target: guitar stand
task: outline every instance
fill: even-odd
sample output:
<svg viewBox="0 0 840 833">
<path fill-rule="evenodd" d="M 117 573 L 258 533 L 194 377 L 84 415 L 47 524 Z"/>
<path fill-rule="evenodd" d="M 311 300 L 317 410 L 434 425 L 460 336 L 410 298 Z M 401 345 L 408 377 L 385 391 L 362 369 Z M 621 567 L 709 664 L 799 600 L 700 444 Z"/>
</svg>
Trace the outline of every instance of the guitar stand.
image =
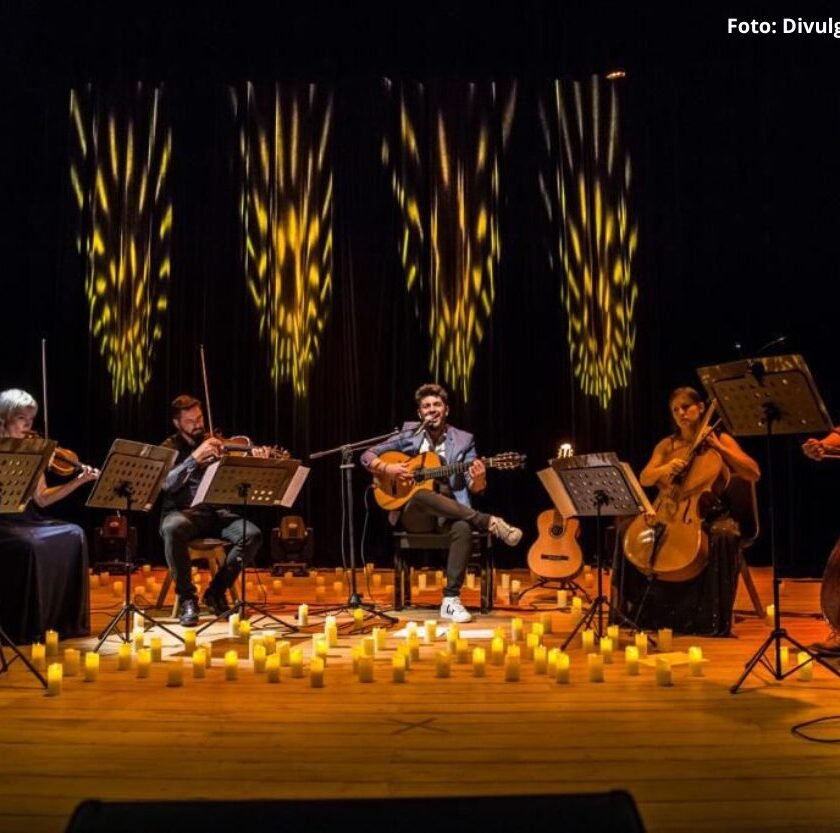
<svg viewBox="0 0 840 833">
<path fill-rule="evenodd" d="M 536 582 L 518 594 L 517 599 L 518 603 L 525 595 L 536 590 L 543 588 L 559 590 L 568 590 L 575 594 L 581 595 L 589 605 L 593 599 L 582 586 L 573 579 L 561 579 L 539 578 Z"/>
</svg>

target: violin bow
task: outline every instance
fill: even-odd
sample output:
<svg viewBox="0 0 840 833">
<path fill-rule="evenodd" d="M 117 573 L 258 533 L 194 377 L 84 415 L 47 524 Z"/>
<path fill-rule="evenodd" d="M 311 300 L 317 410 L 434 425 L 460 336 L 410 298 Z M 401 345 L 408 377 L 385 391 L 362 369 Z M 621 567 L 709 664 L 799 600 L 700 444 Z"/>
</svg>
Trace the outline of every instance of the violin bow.
<svg viewBox="0 0 840 833">
<path fill-rule="evenodd" d="M 206 367 L 204 344 L 200 344 L 200 359 L 207 415 L 210 435 L 215 436 L 210 397 L 208 379 Z"/>
</svg>

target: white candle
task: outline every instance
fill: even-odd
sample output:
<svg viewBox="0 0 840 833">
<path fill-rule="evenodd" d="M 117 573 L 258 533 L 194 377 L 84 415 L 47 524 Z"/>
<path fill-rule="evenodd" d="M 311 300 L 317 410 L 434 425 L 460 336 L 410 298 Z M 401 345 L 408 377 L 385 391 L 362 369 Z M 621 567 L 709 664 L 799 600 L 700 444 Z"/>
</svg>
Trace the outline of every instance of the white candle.
<svg viewBox="0 0 840 833">
<path fill-rule="evenodd" d="M 689 657 L 689 666 L 691 676 L 703 676 L 703 655 L 702 648 L 698 646 L 690 646 L 688 651 Z"/>
<path fill-rule="evenodd" d="M 618 625 L 609 625 L 607 629 L 607 635 L 613 642 L 615 648 L 619 647 L 620 639 L 620 631 Z"/>
<path fill-rule="evenodd" d="M 168 663 L 167 687 L 179 687 L 183 686 L 183 660 L 179 658 Z"/>
<path fill-rule="evenodd" d="M 119 598 L 122 596 L 125 588 L 123 581 L 115 581 L 112 585 L 112 590 L 114 597 Z"/>
<path fill-rule="evenodd" d="M 315 657 L 311 659 L 310 667 L 309 680 L 311 688 L 320 688 L 324 687 L 324 660 L 320 657 Z"/>
<path fill-rule="evenodd" d="M 357 657 L 356 668 L 359 681 L 363 683 L 370 683 L 374 682 L 374 662 L 373 657 L 365 655 L 361 655 Z"/>
<path fill-rule="evenodd" d="M 556 679 L 558 658 L 560 653 L 561 653 L 559 648 L 553 648 L 547 652 L 547 675 L 552 679 Z"/>
<path fill-rule="evenodd" d="M 801 665 L 798 674 L 798 679 L 801 681 L 809 681 L 813 679 L 813 662 L 810 658 L 810 655 L 804 651 L 800 651 L 797 655 L 797 665 Z"/>
<path fill-rule="evenodd" d="M 264 630 L 262 636 L 266 651 L 266 656 L 276 653 L 277 643 L 277 635 L 275 630 Z"/>
<path fill-rule="evenodd" d="M 572 598 L 572 605 L 571 610 L 573 623 L 576 624 L 583 615 L 582 608 L 582 599 L 576 596 Z"/>
<path fill-rule="evenodd" d="M 280 683 L 280 662 L 278 654 L 272 654 L 266 658 L 266 669 L 267 681 L 270 683 Z"/>
<path fill-rule="evenodd" d="M 540 635 L 533 633 L 529 633 L 526 638 L 525 651 L 525 655 L 526 659 L 533 660 L 536 647 L 540 644 Z"/>
<path fill-rule="evenodd" d="M 120 643 L 118 650 L 118 670 L 122 671 L 130 669 L 131 664 L 131 660 L 132 646 L 128 643 Z"/>
<path fill-rule="evenodd" d="M 157 663 L 162 661 L 162 638 L 155 636 L 150 638 L 150 647 L 151 661 Z"/>
<path fill-rule="evenodd" d="M 320 659 L 325 667 L 327 663 L 328 651 L 328 643 L 323 637 L 315 644 L 315 656 Z"/>
<path fill-rule="evenodd" d="M 475 589 L 475 574 L 469 572 L 466 577 L 466 584 L 467 588 L 471 590 Z"/>
<path fill-rule="evenodd" d="M 511 642 L 520 642 L 523 638 L 523 622 L 521 618 L 515 617 L 512 618 L 510 623 L 511 635 Z"/>
<path fill-rule="evenodd" d="M 427 620 L 424 624 L 424 640 L 427 644 L 431 644 L 436 640 L 437 634 L 437 624 L 436 620 Z"/>
<path fill-rule="evenodd" d="M 304 627 L 308 625 L 308 619 L 309 609 L 308 604 L 304 603 L 299 605 L 297 618 L 299 626 Z"/>
<path fill-rule="evenodd" d="M 631 676 L 635 676 L 639 675 L 639 649 L 636 645 L 625 647 L 625 665 L 627 674 Z"/>
<path fill-rule="evenodd" d="M 521 581 L 513 579 L 510 584 L 510 592 L 512 596 L 518 596 L 520 592 L 521 588 Z"/>
<path fill-rule="evenodd" d="M 286 580 L 290 581 L 294 578 L 294 574 L 292 570 L 288 570 L 283 573 L 283 579 Z"/>
<path fill-rule="evenodd" d="M 605 664 L 611 664 L 613 660 L 612 656 L 613 654 L 613 640 L 609 637 L 601 637 L 599 644 L 599 651 L 603 659 Z"/>
<path fill-rule="evenodd" d="M 224 665 L 225 681 L 236 681 L 238 674 L 238 656 L 237 652 L 233 650 L 228 650 L 224 656 Z"/>
<path fill-rule="evenodd" d="M 336 596 L 342 596 L 344 588 L 344 583 L 341 581 L 334 581 L 332 587 L 333 587 L 333 591 Z"/>
<path fill-rule="evenodd" d="M 317 588 L 317 586 L 324 587 L 325 585 L 325 577 L 321 575 L 316 575 L 315 578 L 315 582 Z"/>
<path fill-rule="evenodd" d="M 567 608 L 568 602 L 568 591 L 564 589 L 557 591 L 557 604 L 558 608 L 563 609 Z"/>
<path fill-rule="evenodd" d="M 85 654 L 84 661 L 84 682 L 94 682 L 98 679 L 100 664 L 100 659 L 99 654 L 93 651 L 89 651 Z"/>
<path fill-rule="evenodd" d="M 290 642 L 284 640 L 277 643 L 276 653 L 279 658 L 280 667 L 286 667 L 290 665 L 291 647 Z"/>
<path fill-rule="evenodd" d="M 142 573 L 145 574 L 150 574 L 152 569 L 150 564 L 145 564 L 143 565 L 142 566 Z"/>
<path fill-rule="evenodd" d="M 660 651 L 664 652 L 668 652 L 672 650 L 672 639 L 673 633 L 671 628 L 661 628 L 658 630 L 657 641 L 657 646 Z"/>
<path fill-rule="evenodd" d="M 655 673 L 656 677 L 656 681 L 658 685 L 667 687 L 672 685 L 672 674 L 670 662 L 664 658 L 658 658 L 656 662 L 656 669 Z"/>
<path fill-rule="evenodd" d="M 542 634 L 548 634 L 552 633 L 553 624 L 552 615 L 550 612 L 543 612 L 539 614 L 539 622 L 534 624 L 539 624 L 542 629 Z"/>
<path fill-rule="evenodd" d="M 376 572 L 372 577 L 372 582 L 373 588 L 377 589 L 381 588 L 382 584 L 382 575 Z"/>
<path fill-rule="evenodd" d="M 584 574 L 584 585 L 586 588 L 590 588 L 594 586 L 594 576 L 591 570 L 587 568 Z"/>
<path fill-rule="evenodd" d="M 450 676 L 451 670 L 451 653 L 448 651 L 438 651 L 436 655 L 436 677 L 441 678 L 446 678 Z"/>
<path fill-rule="evenodd" d="M 249 644 L 251 636 L 251 622 L 246 619 L 239 622 L 239 641 L 243 644 Z"/>
<path fill-rule="evenodd" d="M 59 636 L 57 631 L 53 630 L 47 630 L 45 634 L 45 653 L 46 657 L 51 657 L 58 656 L 59 644 Z"/>
<path fill-rule="evenodd" d="M 788 669 L 789 663 L 789 648 L 786 646 L 780 646 L 780 654 L 781 666 L 782 670 Z"/>
<path fill-rule="evenodd" d="M 472 657 L 473 676 L 477 677 L 481 677 L 485 676 L 486 670 L 486 656 L 485 649 L 480 647 L 473 648 Z"/>
<path fill-rule="evenodd" d="M 47 669 L 47 696 L 56 696 L 60 694 L 62 690 L 63 670 L 61 663 L 50 663 Z"/>
<path fill-rule="evenodd" d="M 504 641 L 501 637 L 495 636 L 491 643 L 491 661 L 493 665 L 502 665 L 504 661 L 505 649 L 505 645 Z"/>
<path fill-rule="evenodd" d="M 317 586 L 315 589 L 315 601 L 318 603 L 324 603 L 326 596 L 325 586 Z"/>
<path fill-rule="evenodd" d="M 581 631 L 581 642 L 584 653 L 590 653 L 594 651 L 595 641 L 594 643 L 595 636 L 594 631 L 590 629 L 585 629 Z"/>
<path fill-rule="evenodd" d="M 186 654 L 191 655 L 194 653 L 196 646 L 196 633 L 194 628 L 185 628 L 183 633 L 184 639 L 184 649 Z"/>
<path fill-rule="evenodd" d="M 467 664 L 470 660 L 470 650 L 468 641 L 464 639 L 458 639 L 455 645 L 456 662 L 459 664 Z"/>
<path fill-rule="evenodd" d="M 537 645 L 534 650 L 534 661 L 535 673 L 540 674 L 546 674 L 547 670 L 547 648 L 543 645 Z"/>
<path fill-rule="evenodd" d="M 639 657 L 643 658 L 647 656 L 648 648 L 648 638 L 646 632 L 639 632 L 634 635 L 634 641 L 635 645 L 638 649 Z"/>
<path fill-rule="evenodd" d="M 37 642 L 32 644 L 31 649 L 31 654 L 30 658 L 33 665 L 37 670 L 42 671 L 46 669 L 46 653 L 45 644 Z"/>
<path fill-rule="evenodd" d="M 207 656 L 206 651 L 202 648 L 194 651 L 192 655 L 193 675 L 194 679 L 201 679 L 205 678 L 206 674 Z"/>
<path fill-rule="evenodd" d="M 372 634 L 377 652 L 386 649 L 387 631 L 385 628 L 374 627 L 372 630 Z"/>
<path fill-rule="evenodd" d="M 138 652 L 145 647 L 145 633 L 142 627 L 135 626 L 132 636 L 133 647 L 135 652 Z"/>
<path fill-rule="evenodd" d="M 410 635 L 407 640 L 407 647 L 410 658 L 412 661 L 416 661 L 420 659 L 420 642 L 419 637 L 416 635 Z"/>
<path fill-rule="evenodd" d="M 282 580 L 278 579 L 274 579 L 272 583 L 272 589 L 275 595 L 281 595 L 283 586 Z"/>
<path fill-rule="evenodd" d="M 239 634 L 240 620 L 240 615 L 237 613 L 233 613 L 228 619 L 228 636 L 231 638 L 237 638 Z"/>
<path fill-rule="evenodd" d="M 204 650 L 205 654 L 205 663 L 207 668 L 212 667 L 213 661 L 213 644 L 209 641 L 207 642 L 197 643 L 197 649 Z"/>
<path fill-rule="evenodd" d="M 303 678 L 303 651 L 299 648 L 294 648 L 290 650 L 289 662 L 292 678 Z"/>
<path fill-rule="evenodd" d="M 435 581 L 436 585 L 442 585 L 443 583 L 444 575 L 443 571 L 439 570 L 435 572 Z"/>
<path fill-rule="evenodd" d="M 588 678 L 590 682 L 597 683 L 604 681 L 604 660 L 603 655 L 592 653 L 587 655 L 588 671 Z"/>
<path fill-rule="evenodd" d="M 137 652 L 136 674 L 138 679 L 148 678 L 150 674 L 151 658 L 150 650 L 144 648 Z"/>
<path fill-rule="evenodd" d="M 353 611 L 353 615 L 354 627 L 358 628 L 362 627 L 364 620 L 364 610 L 361 608 L 355 608 Z"/>
<path fill-rule="evenodd" d="M 106 571 L 102 571 L 99 575 L 99 580 L 100 586 L 108 586 L 110 583 L 110 573 Z"/>
<path fill-rule="evenodd" d="M 570 681 L 570 659 L 569 655 L 563 652 L 560 652 L 557 657 L 556 676 L 556 682 L 559 684 L 568 684 Z"/>
<path fill-rule="evenodd" d="M 66 648 L 63 654 L 63 676 L 67 677 L 79 675 L 80 667 L 80 661 L 81 659 L 79 650 L 71 648 Z"/>
<path fill-rule="evenodd" d="M 542 638 L 546 632 L 545 624 L 541 621 L 536 621 L 531 623 L 531 629 L 530 633 L 539 637 Z"/>
<path fill-rule="evenodd" d="M 363 651 L 366 656 L 374 657 L 376 654 L 376 644 L 375 639 L 371 636 L 365 637 L 362 640 Z"/>
<path fill-rule="evenodd" d="M 325 625 L 325 636 L 328 647 L 334 648 L 338 646 L 338 628 L 334 617 L 328 617 L 328 619 L 333 618 L 332 622 L 327 621 Z"/>
<path fill-rule="evenodd" d="M 427 590 L 427 577 L 425 573 L 420 573 L 418 576 L 418 590 L 423 591 Z"/>
<path fill-rule="evenodd" d="M 404 683 L 406 680 L 406 657 L 403 653 L 399 652 L 392 657 L 392 679 L 394 683 Z"/>
<path fill-rule="evenodd" d="M 266 668 L 267 654 L 265 645 L 261 643 L 256 643 L 253 647 L 253 656 L 252 658 L 254 673 L 264 673 Z"/>
<path fill-rule="evenodd" d="M 501 585 L 504 590 L 510 590 L 511 578 L 510 574 L 506 573 L 501 573 Z"/>
<path fill-rule="evenodd" d="M 515 682 L 520 680 L 520 669 L 521 665 L 520 654 L 520 649 L 518 645 L 511 645 L 508 649 L 505 658 L 505 682 Z"/>
<path fill-rule="evenodd" d="M 775 620 L 775 604 L 771 604 L 766 606 L 765 613 L 767 623 L 774 626 Z"/>
</svg>

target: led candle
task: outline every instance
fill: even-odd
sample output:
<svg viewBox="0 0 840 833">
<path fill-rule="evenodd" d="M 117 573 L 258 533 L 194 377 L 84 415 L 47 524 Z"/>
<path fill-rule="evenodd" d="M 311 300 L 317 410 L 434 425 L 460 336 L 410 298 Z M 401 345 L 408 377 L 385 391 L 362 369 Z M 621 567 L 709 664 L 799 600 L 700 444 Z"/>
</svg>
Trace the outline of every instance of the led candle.
<svg viewBox="0 0 840 833">
<path fill-rule="evenodd" d="M 568 602 L 568 591 L 564 589 L 557 591 L 557 604 L 558 608 L 563 609 L 567 608 Z"/>
<path fill-rule="evenodd" d="M 611 664 L 613 660 L 612 658 L 613 650 L 613 640 L 609 637 L 601 637 L 599 644 L 599 651 L 603 659 L 605 664 Z"/>
<path fill-rule="evenodd" d="M 324 587 L 325 585 L 325 577 L 321 575 L 316 575 L 315 580 L 316 587 L 317 586 Z"/>
<path fill-rule="evenodd" d="M 510 591 L 511 597 L 518 597 L 521 589 L 521 581 L 513 579 L 510 584 Z"/>
<path fill-rule="evenodd" d="M 568 684 L 570 681 L 570 659 L 569 655 L 561 651 L 557 656 L 556 673 L 556 682 L 559 684 Z"/>
<path fill-rule="evenodd" d="M 577 621 L 582 615 L 582 599 L 575 595 L 572 599 L 572 604 L 571 611 L 573 616 Z"/>
<path fill-rule="evenodd" d="M 364 568 L 365 574 L 369 576 L 374 572 L 375 568 L 375 563 L 365 563 Z"/>
<path fill-rule="evenodd" d="M 194 653 L 196 646 L 196 634 L 195 629 L 186 627 L 183 633 L 184 641 L 184 649 L 186 654 L 191 655 Z"/>
<path fill-rule="evenodd" d="M 305 603 L 299 604 L 297 618 L 299 626 L 304 627 L 308 625 L 309 606 Z"/>
<path fill-rule="evenodd" d="M 274 594 L 279 596 L 282 592 L 283 582 L 279 579 L 275 579 L 272 583 L 272 589 Z"/>
<path fill-rule="evenodd" d="M 225 681 L 234 681 L 237 679 L 238 671 L 238 653 L 234 650 L 230 650 L 224 653 L 224 663 Z"/>
<path fill-rule="evenodd" d="M 59 644 L 59 636 L 57 631 L 53 630 L 47 630 L 45 634 L 45 653 L 46 657 L 53 657 L 58 656 Z"/>
<path fill-rule="evenodd" d="M 328 643 L 323 637 L 315 644 L 315 656 L 320 659 L 325 667 L 327 663 L 328 649 Z"/>
<path fill-rule="evenodd" d="M 363 653 L 366 656 L 374 657 L 376 654 L 376 644 L 375 639 L 371 636 L 362 638 Z"/>
<path fill-rule="evenodd" d="M 438 651 L 436 655 L 436 677 L 441 678 L 446 678 L 450 676 L 451 672 L 451 653 L 448 651 Z"/>
<path fill-rule="evenodd" d="M 108 586 L 110 583 L 110 573 L 106 571 L 102 571 L 99 575 L 100 582 L 100 586 Z"/>
<path fill-rule="evenodd" d="M 342 566 L 336 566 L 334 572 L 336 577 L 338 578 L 342 578 L 344 574 L 344 570 Z"/>
<path fill-rule="evenodd" d="M 594 578 L 593 574 L 591 570 L 587 568 L 584 574 L 584 586 L 587 588 L 592 588 L 594 585 Z"/>
<path fill-rule="evenodd" d="M 361 683 L 372 683 L 374 680 L 374 662 L 373 657 L 365 655 L 358 656 L 357 667 L 358 678 Z"/>
<path fill-rule="evenodd" d="M 486 670 L 486 653 L 484 648 L 477 647 L 472 650 L 472 658 L 473 676 L 477 677 L 481 677 L 485 676 Z"/>
<path fill-rule="evenodd" d="M 382 584 L 382 575 L 376 572 L 372 577 L 372 582 L 373 588 L 377 589 L 381 588 Z"/>
<path fill-rule="evenodd" d="M 588 678 L 590 682 L 599 683 L 604 681 L 604 657 L 599 654 L 593 653 L 587 655 L 588 673 Z"/>
<path fill-rule="evenodd" d="M 437 632 L 437 624 L 436 620 L 427 620 L 424 624 L 424 640 L 427 644 L 431 644 L 436 640 Z"/>
<path fill-rule="evenodd" d="M 455 645 L 455 650 L 456 662 L 459 664 L 467 664 L 470 660 L 470 653 L 468 640 L 462 639 L 458 639 Z"/>
<path fill-rule="evenodd" d="M 47 669 L 47 696 L 56 696 L 60 694 L 62 690 L 63 670 L 61 663 L 50 663 Z"/>
<path fill-rule="evenodd" d="M 813 662 L 810 658 L 810 655 L 804 651 L 800 651 L 797 655 L 797 665 L 801 665 L 798 674 L 798 679 L 801 681 L 809 681 L 813 679 Z"/>
<path fill-rule="evenodd" d="M 534 659 L 535 673 L 540 674 L 546 674 L 547 670 L 547 648 L 543 645 L 539 645 L 534 648 Z"/>
<path fill-rule="evenodd" d="M 589 629 L 585 629 L 581 631 L 581 643 L 584 653 L 590 653 L 594 651 L 594 641 L 595 635 L 593 630 Z"/>
<path fill-rule="evenodd" d="M 167 687 L 179 687 L 183 686 L 183 660 L 179 658 L 168 663 Z"/>
<path fill-rule="evenodd" d="M 31 654 L 30 658 L 33 665 L 37 670 L 42 671 L 46 669 L 46 653 L 45 644 L 37 642 L 32 644 L 31 649 Z"/>
<path fill-rule="evenodd" d="M 787 669 L 789 665 L 789 648 L 786 646 L 780 646 L 780 657 L 782 671 L 783 670 Z"/>
<path fill-rule="evenodd" d="M 283 574 L 283 579 L 289 581 L 291 581 L 294 577 L 294 573 L 290 570 L 286 570 Z"/>
<path fill-rule="evenodd" d="M 526 638 L 525 653 L 526 659 L 533 660 L 535 648 L 540 644 L 540 636 L 534 633 L 529 633 Z"/>
<path fill-rule="evenodd" d="M 466 585 L 468 589 L 473 590 L 475 589 L 475 574 L 469 572 L 466 577 Z"/>
<path fill-rule="evenodd" d="M 263 673 L 265 672 L 267 657 L 266 646 L 262 643 L 256 643 L 253 647 L 253 656 L 252 658 L 254 673 Z"/>
<path fill-rule="evenodd" d="M 202 648 L 194 651 L 192 655 L 193 677 L 196 679 L 202 679 L 206 677 L 207 657 L 206 651 Z"/>
<path fill-rule="evenodd" d="M 249 644 L 251 636 L 251 622 L 246 619 L 239 622 L 239 641 L 243 644 Z"/>
<path fill-rule="evenodd" d="M 657 646 L 660 651 L 664 652 L 668 652 L 672 650 L 672 641 L 673 633 L 671 628 L 661 628 L 658 630 L 657 641 Z"/>
<path fill-rule="evenodd" d="M 364 610 L 361 608 L 355 608 L 353 611 L 353 618 L 354 626 L 358 628 L 362 627 L 364 619 Z"/>
<path fill-rule="evenodd" d="M 409 621 L 406 625 L 406 635 L 409 637 L 417 635 L 418 630 L 418 626 L 417 622 L 413 621 Z"/>
<path fill-rule="evenodd" d="M 659 686 L 672 686 L 672 674 L 670 662 L 664 658 L 658 658 L 656 662 L 656 681 Z"/>
<path fill-rule="evenodd" d="M 766 618 L 767 623 L 773 625 L 775 621 L 775 604 L 771 604 L 766 606 L 765 612 Z"/>
<path fill-rule="evenodd" d="M 420 659 L 420 642 L 419 637 L 416 635 L 410 635 L 407 640 L 407 644 L 408 652 L 412 661 L 416 661 Z"/>
<path fill-rule="evenodd" d="M 639 649 L 636 645 L 625 647 L 625 665 L 627 674 L 631 676 L 635 676 L 639 675 Z"/>
<path fill-rule="evenodd" d="M 280 665 L 279 656 L 276 654 L 272 654 L 266 657 L 266 667 L 265 667 L 268 683 L 280 683 Z"/>
<path fill-rule="evenodd" d="M 99 678 L 100 658 L 99 654 L 93 651 L 89 651 L 85 654 L 84 661 L 84 682 L 94 682 Z"/>
<path fill-rule="evenodd" d="M 292 678 L 303 678 L 303 651 L 299 648 L 290 649 L 289 662 Z"/>
<path fill-rule="evenodd" d="M 648 648 L 648 635 L 644 632 L 639 632 L 634 635 L 634 641 L 635 645 L 638 649 L 639 657 L 643 658 L 647 656 Z"/>
<path fill-rule="evenodd" d="M 420 573 L 418 576 L 418 591 L 425 591 L 427 588 L 427 577 L 425 573 Z"/>
<path fill-rule="evenodd" d="M 536 621 L 531 623 L 531 628 L 530 633 L 536 635 L 541 639 L 546 632 L 545 626 L 542 621 Z"/>
<path fill-rule="evenodd" d="M 492 639 L 491 646 L 491 663 L 494 665 L 502 665 L 504 661 L 505 649 L 505 645 L 504 640 L 500 637 L 497 636 Z"/>
<path fill-rule="evenodd" d="M 112 585 L 112 590 L 114 597 L 119 598 L 122 596 L 125 588 L 123 581 L 115 581 Z"/>
<path fill-rule="evenodd" d="M 551 648 L 547 654 L 547 665 L 546 674 L 552 679 L 556 678 L 557 668 L 557 662 L 560 652 L 560 648 Z"/>
<path fill-rule="evenodd" d="M 503 589 L 509 591 L 510 589 L 511 576 L 507 573 L 501 573 L 501 585 Z"/>
<path fill-rule="evenodd" d="M 122 671 L 130 669 L 131 664 L 131 658 L 132 646 L 128 643 L 121 643 L 118 648 L 118 670 Z"/>
<path fill-rule="evenodd" d="M 150 640 L 150 647 L 151 661 L 157 663 L 162 661 L 162 638 L 154 635 Z"/>
<path fill-rule="evenodd" d="M 142 567 L 142 573 L 147 575 L 151 573 L 151 565 L 149 564 L 143 564 Z"/>
<path fill-rule="evenodd" d="M 334 616 L 328 616 L 325 625 L 325 636 L 327 644 L 330 648 L 334 648 L 338 646 L 338 630 L 337 623 Z"/>
<path fill-rule="evenodd" d="M 510 620 L 511 642 L 520 642 L 523 638 L 523 623 L 522 619 L 518 617 L 515 617 Z"/>
<path fill-rule="evenodd" d="M 406 680 L 406 657 L 403 653 L 399 652 L 392 657 L 392 679 L 394 683 L 404 683 Z"/>
<path fill-rule="evenodd" d="M 280 641 L 277 645 L 276 653 L 279 658 L 280 666 L 285 667 L 290 665 L 291 645 L 289 641 Z"/>
<path fill-rule="evenodd" d="M 315 599 L 316 603 L 324 603 L 326 596 L 325 586 L 317 586 L 315 589 Z"/>
<path fill-rule="evenodd" d="M 205 664 L 207 668 L 212 667 L 213 653 L 213 644 L 209 641 L 207 642 L 197 643 L 197 649 L 204 650 L 205 654 Z"/>
<path fill-rule="evenodd" d="M 542 629 L 542 634 L 548 634 L 552 633 L 552 614 L 549 612 L 544 612 L 539 614 L 539 622 L 534 624 L 539 624 Z"/>
<path fill-rule="evenodd" d="M 135 652 L 138 652 L 145 647 L 145 633 L 142 627 L 135 627 L 135 628 L 132 634 L 133 646 Z"/>
<path fill-rule="evenodd" d="M 609 625 L 607 629 L 607 635 L 613 642 L 615 648 L 619 647 L 620 639 L 620 630 L 618 625 Z"/>
<path fill-rule="evenodd" d="M 240 615 L 237 613 L 233 613 L 228 619 L 228 636 L 231 638 L 236 638 L 239 636 L 240 622 Z"/>
<path fill-rule="evenodd" d="M 80 652 L 76 649 L 68 648 L 64 650 L 63 657 L 63 675 L 68 677 L 78 675 L 80 668 Z"/>
<path fill-rule="evenodd" d="M 515 682 L 520 680 L 520 649 L 518 645 L 511 645 L 508 649 L 505 658 L 504 666 L 505 670 L 505 682 Z"/>
<path fill-rule="evenodd" d="M 335 581 L 332 586 L 334 592 L 336 596 L 341 596 L 343 592 L 344 588 L 344 583 L 341 581 Z"/>
<path fill-rule="evenodd" d="M 136 674 L 138 679 L 148 678 L 150 674 L 151 658 L 150 650 L 144 648 L 137 652 Z"/>
<path fill-rule="evenodd" d="M 322 658 L 317 656 L 312 658 L 310 665 L 309 678 L 310 688 L 324 688 L 324 662 Z"/>
<path fill-rule="evenodd" d="M 698 646 L 691 646 L 688 651 L 690 672 L 691 676 L 703 676 L 703 657 L 702 648 Z"/>
<path fill-rule="evenodd" d="M 413 659 L 411 655 L 411 650 L 409 646 L 405 645 L 398 645 L 395 652 L 404 656 L 406 661 L 406 668 L 410 669 L 412 665 Z M 419 659 L 419 653 L 417 658 Z"/>
</svg>

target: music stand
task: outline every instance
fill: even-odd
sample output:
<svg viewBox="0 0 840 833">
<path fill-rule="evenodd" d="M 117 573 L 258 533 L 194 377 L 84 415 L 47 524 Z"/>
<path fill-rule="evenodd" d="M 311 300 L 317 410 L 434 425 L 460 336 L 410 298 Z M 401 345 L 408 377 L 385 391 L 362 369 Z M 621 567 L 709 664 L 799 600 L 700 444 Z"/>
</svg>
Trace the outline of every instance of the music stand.
<svg viewBox="0 0 840 833">
<path fill-rule="evenodd" d="M 165 478 L 175 461 L 177 452 L 173 449 L 117 438 L 113 443 L 93 489 L 86 503 L 86 507 L 110 510 L 114 512 L 125 511 L 130 523 L 132 511 L 149 512 L 158 496 Z M 101 632 L 94 651 L 98 652 L 108 637 L 114 633 L 124 642 L 131 642 L 131 614 L 157 627 L 182 642 L 181 636 L 152 617 L 132 602 L 131 579 L 134 567 L 128 546 L 126 547 L 124 564 L 125 574 L 125 597 L 123 605 Z M 119 631 L 119 623 L 124 619 L 125 628 L 124 634 Z"/>
<path fill-rule="evenodd" d="M 814 660 L 836 676 L 840 673 L 820 656 L 794 639 L 781 627 L 773 471 L 771 449 L 774 436 L 831 431 L 832 424 L 806 363 L 800 355 L 784 355 L 771 357 L 748 359 L 698 369 L 698 375 L 708 394 L 716 400 L 718 410 L 728 430 L 735 436 L 764 436 L 766 440 L 767 479 L 769 496 L 768 512 L 773 588 L 774 618 L 772 631 L 745 665 L 744 671 L 730 690 L 734 695 L 759 663 L 765 667 L 776 680 L 782 680 L 807 663 L 800 663 L 785 673 L 781 664 L 781 641 L 785 640 L 810 657 L 806 662 Z M 772 644 L 775 650 L 772 663 L 765 655 Z"/>
<path fill-rule="evenodd" d="M 200 628 L 196 633 L 201 633 L 217 622 L 237 613 L 247 619 L 251 610 L 260 614 L 255 623 L 267 618 L 282 626 L 292 633 L 299 631 L 297 627 L 282 620 L 270 613 L 266 606 L 247 601 L 244 555 L 248 507 L 291 507 L 307 477 L 309 469 L 301 465 L 299 460 L 288 459 L 260 458 L 248 456 L 226 456 L 207 467 L 192 502 L 193 507 L 203 504 L 218 506 L 239 505 L 242 509 L 242 535 L 239 548 L 242 554 L 240 598 L 235 601 L 231 609 L 217 616 Z"/>
<path fill-rule="evenodd" d="M 35 490 L 39 479 L 44 472 L 56 446 L 56 442 L 39 438 L 1 438 L 0 443 L 0 514 L 16 514 L 24 511 Z M 21 651 L 0 625 L 0 674 L 6 672 L 15 658 L 19 658 L 45 689 L 48 681 Z M 3 648 L 9 648 L 13 655 L 11 659 L 7 661 Z"/>
<path fill-rule="evenodd" d="M 629 466 L 619 461 L 615 453 L 608 452 L 553 459 L 550 468 L 540 471 L 538 475 L 559 513 L 564 517 L 596 517 L 597 596 L 562 645 L 564 651 L 582 627 L 591 627 L 597 615 L 597 624 L 594 628 L 598 639 L 605 635 L 604 620 L 605 608 L 608 621 L 610 616 L 634 630 L 639 630 L 638 625 L 612 604 L 603 591 L 603 570 L 601 516 L 634 516 L 644 512 L 652 512 L 652 507 Z"/>
</svg>

